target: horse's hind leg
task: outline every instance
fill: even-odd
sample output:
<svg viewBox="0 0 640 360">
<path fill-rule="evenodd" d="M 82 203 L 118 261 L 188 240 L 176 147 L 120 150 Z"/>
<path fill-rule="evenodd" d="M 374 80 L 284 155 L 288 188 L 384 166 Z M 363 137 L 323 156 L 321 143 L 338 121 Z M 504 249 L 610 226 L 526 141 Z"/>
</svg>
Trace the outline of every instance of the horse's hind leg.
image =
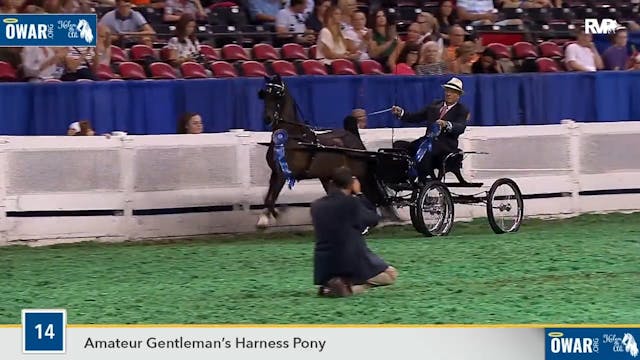
<svg viewBox="0 0 640 360">
<path fill-rule="evenodd" d="M 275 205 L 281 191 L 286 181 L 286 180 L 280 173 L 273 170 L 269 182 L 269 188 L 265 197 L 265 208 L 264 213 L 260 215 L 259 220 L 257 226 L 263 228 L 268 226 L 271 218 L 277 219 L 278 214 L 275 208 Z"/>
</svg>

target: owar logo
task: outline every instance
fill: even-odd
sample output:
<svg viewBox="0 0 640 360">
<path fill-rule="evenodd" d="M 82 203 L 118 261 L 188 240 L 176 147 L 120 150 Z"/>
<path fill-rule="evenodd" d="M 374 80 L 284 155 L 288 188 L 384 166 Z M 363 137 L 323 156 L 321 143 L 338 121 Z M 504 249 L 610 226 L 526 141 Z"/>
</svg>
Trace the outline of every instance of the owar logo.
<svg viewBox="0 0 640 360">
<path fill-rule="evenodd" d="M 585 19 L 585 33 L 590 34 L 611 34 L 615 32 L 617 28 L 621 26 L 616 20 L 610 19 L 604 19 L 600 21 L 594 18 Z"/>
<path fill-rule="evenodd" d="M 599 338 L 583 337 L 564 337 L 563 332 L 551 332 L 547 335 L 552 338 L 549 343 L 551 353 L 558 354 L 585 354 L 598 353 L 599 349 Z"/>
</svg>

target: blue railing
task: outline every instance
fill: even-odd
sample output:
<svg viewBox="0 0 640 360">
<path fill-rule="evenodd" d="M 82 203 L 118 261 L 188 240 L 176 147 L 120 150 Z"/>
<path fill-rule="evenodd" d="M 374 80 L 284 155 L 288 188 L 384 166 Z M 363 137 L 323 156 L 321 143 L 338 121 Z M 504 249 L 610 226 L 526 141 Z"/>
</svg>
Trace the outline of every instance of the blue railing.
<svg viewBox="0 0 640 360">
<path fill-rule="evenodd" d="M 98 82 L 86 83 L 0 84 L 0 135 L 64 135 L 69 123 L 83 119 L 89 119 L 98 133 L 120 130 L 135 134 L 175 134 L 177 116 L 183 111 L 193 111 L 202 114 L 206 132 L 220 132 L 232 128 L 242 128 L 259 131 L 266 129 L 262 119 L 262 104 L 256 94 L 265 81 L 261 78 Z M 617 72 L 543 74 L 534 73 L 526 74 L 463 76 L 465 91 L 462 101 L 472 110 L 471 125 L 486 125 L 556 124 L 568 118 L 586 122 L 640 120 L 640 72 L 621 71 Z M 411 111 L 419 109 L 434 99 L 443 97 L 441 85 L 450 77 L 430 76 L 332 76 L 287 78 L 286 82 L 299 105 L 306 122 L 317 127 L 339 127 L 352 108 L 362 107 L 371 112 L 397 104 Z M 402 126 L 389 112 L 369 119 L 369 127 L 381 127 Z"/>
</svg>

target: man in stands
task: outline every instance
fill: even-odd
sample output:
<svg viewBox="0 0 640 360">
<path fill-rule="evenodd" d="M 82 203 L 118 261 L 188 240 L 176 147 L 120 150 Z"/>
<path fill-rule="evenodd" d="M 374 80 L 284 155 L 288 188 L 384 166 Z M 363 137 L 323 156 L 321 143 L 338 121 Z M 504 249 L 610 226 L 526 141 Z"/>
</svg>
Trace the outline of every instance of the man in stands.
<svg viewBox="0 0 640 360">
<path fill-rule="evenodd" d="M 493 24 L 498 25 L 518 25 L 523 23 L 520 19 L 510 19 L 499 21 L 498 11 L 495 9 L 493 0 L 458 0 L 456 8 L 459 19 L 464 22 L 469 23 L 472 25 Z"/>
<path fill-rule="evenodd" d="M 282 4 L 280 0 L 253 0 L 249 2 L 249 12 L 251 16 L 251 20 L 256 23 L 271 25 L 275 24 L 276 18 L 278 13 L 282 7 Z"/>
<path fill-rule="evenodd" d="M 440 128 L 440 134 L 433 140 L 431 153 L 426 152 L 418 165 L 418 169 L 420 180 L 424 182 L 436 164 L 441 164 L 447 154 L 454 152 L 458 149 L 458 137 L 464 133 L 470 114 L 469 110 L 458 101 L 463 93 L 463 84 L 461 80 L 454 77 L 443 85 L 445 96 L 444 101 L 438 100 L 418 112 L 412 113 L 406 113 L 404 109 L 398 106 L 392 107 L 392 112 L 403 121 L 413 123 L 426 122 L 428 127 L 424 136 L 410 143 L 398 142 L 393 146 L 406 148 L 411 156 L 415 156 L 428 135 L 430 135 L 430 128 L 435 122 Z"/>
<path fill-rule="evenodd" d="M 124 47 L 132 43 L 141 43 L 152 46 L 152 38 L 155 33 L 154 29 L 152 28 L 142 14 L 131 9 L 131 0 L 117 0 L 115 9 L 108 12 L 101 18 L 99 24 L 109 28 L 112 35 L 112 43 Z"/>
<path fill-rule="evenodd" d="M 369 249 L 362 234 L 368 227 L 372 227 L 378 224 L 379 218 L 375 211 L 375 207 L 362 195 L 359 181 L 353 177 L 351 171 L 344 166 L 335 170 L 332 180 L 332 188 L 326 196 L 313 202 L 311 206 L 311 214 L 316 238 L 314 254 L 314 284 L 319 286 L 319 295 L 324 296 L 342 297 L 360 293 L 369 287 L 389 285 L 393 284 L 397 277 L 397 270 L 388 264 Z"/>
<path fill-rule="evenodd" d="M 201 4 L 200 0 L 166 0 L 164 10 L 163 21 L 169 23 L 174 23 L 178 22 L 183 14 L 187 14 L 191 15 L 196 19 L 200 20 L 206 18 L 206 14 Z"/>
<path fill-rule="evenodd" d="M 576 43 L 568 45 L 565 51 L 565 61 L 568 71 L 595 71 L 603 69 L 603 62 L 592 40 L 592 35 L 585 32 L 584 27 L 580 27 L 577 31 L 576 35 L 577 39 Z"/>
<path fill-rule="evenodd" d="M 626 27 L 618 27 L 615 31 L 613 38 L 613 43 L 609 48 L 605 50 L 602 56 L 604 66 L 606 70 L 626 70 L 629 64 L 629 49 L 627 48 L 628 34 Z"/>
<path fill-rule="evenodd" d="M 307 30 L 305 23 L 306 19 L 304 13 L 306 6 L 306 0 L 291 0 L 291 4 L 290 6 L 279 11 L 276 18 L 276 32 L 282 40 L 288 40 L 285 42 L 291 42 L 291 40 L 304 45 L 309 45 L 314 44 L 316 40 L 312 30 Z"/>
</svg>

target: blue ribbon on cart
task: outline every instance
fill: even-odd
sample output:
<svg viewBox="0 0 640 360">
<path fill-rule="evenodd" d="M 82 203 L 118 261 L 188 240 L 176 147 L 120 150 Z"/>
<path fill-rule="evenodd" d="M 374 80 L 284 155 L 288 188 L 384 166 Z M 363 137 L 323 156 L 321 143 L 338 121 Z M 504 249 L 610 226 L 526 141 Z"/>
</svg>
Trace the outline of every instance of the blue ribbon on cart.
<svg viewBox="0 0 640 360">
<path fill-rule="evenodd" d="M 417 168 L 418 165 L 426 154 L 431 152 L 433 147 L 433 140 L 438 137 L 441 131 L 441 127 L 436 123 L 432 124 L 426 137 L 420 145 L 416 153 L 414 166 L 410 170 L 410 176 L 415 178 L 419 175 Z"/>
<path fill-rule="evenodd" d="M 274 145 L 274 153 L 275 159 L 278 163 L 288 183 L 289 190 L 293 188 L 295 184 L 295 179 L 292 174 L 288 166 L 286 159 L 284 146 L 288 139 L 288 135 L 285 129 L 279 129 L 274 132 L 272 138 Z"/>
</svg>

